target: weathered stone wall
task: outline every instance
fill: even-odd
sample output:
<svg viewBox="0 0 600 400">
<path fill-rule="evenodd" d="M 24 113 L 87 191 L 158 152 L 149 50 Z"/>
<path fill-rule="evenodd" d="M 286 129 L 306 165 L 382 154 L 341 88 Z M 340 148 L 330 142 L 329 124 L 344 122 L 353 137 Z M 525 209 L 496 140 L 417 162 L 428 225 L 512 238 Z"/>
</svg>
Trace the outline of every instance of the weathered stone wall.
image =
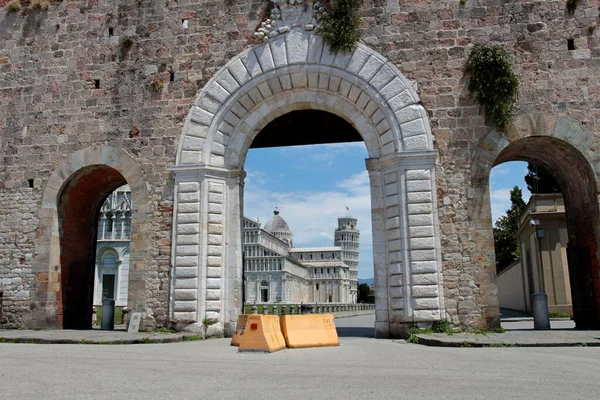
<svg viewBox="0 0 600 400">
<path fill-rule="evenodd" d="M 147 0 L 88 0 L 53 2 L 48 10 L 10 13 L 0 7 L 0 201 L 0 278 L 4 295 L 2 326 L 11 327 L 28 323 L 29 295 L 34 287 L 33 258 L 41 193 L 49 176 L 67 155 L 96 143 L 122 149 L 142 167 L 151 197 L 152 209 L 148 212 L 149 242 L 147 285 L 148 312 L 160 326 L 167 323 L 172 219 L 172 179 L 169 167 L 174 164 L 178 140 L 192 100 L 213 74 L 231 58 L 252 44 L 251 37 L 268 2 L 260 0 L 169 1 Z M 472 156 L 489 130 L 465 88 L 464 66 L 470 46 L 477 43 L 501 43 L 513 53 L 521 85 L 517 114 L 545 113 L 567 117 L 596 135 L 600 129 L 600 30 L 598 26 L 598 0 L 582 0 L 573 17 L 565 13 L 565 1 L 467 0 L 464 6 L 457 0 L 364 0 L 362 41 L 392 61 L 407 77 L 417 83 L 423 105 L 428 112 L 439 156 L 436 174 L 447 313 L 467 328 L 482 327 L 498 318 L 489 204 L 473 209 L 473 202 L 485 195 L 486 182 L 472 182 Z M 568 50 L 568 39 L 572 39 L 576 50 Z"/>
</svg>

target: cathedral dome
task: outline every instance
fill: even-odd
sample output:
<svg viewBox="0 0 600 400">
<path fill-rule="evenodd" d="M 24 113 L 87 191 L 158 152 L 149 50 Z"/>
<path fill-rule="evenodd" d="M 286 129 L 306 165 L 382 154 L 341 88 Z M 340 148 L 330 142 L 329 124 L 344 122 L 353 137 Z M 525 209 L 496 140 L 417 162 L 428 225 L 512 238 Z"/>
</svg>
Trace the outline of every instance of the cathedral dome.
<svg viewBox="0 0 600 400">
<path fill-rule="evenodd" d="M 264 229 L 278 238 L 286 242 L 291 245 L 292 233 L 287 223 L 279 214 L 279 210 L 275 209 L 274 214 L 265 224 Z"/>
</svg>

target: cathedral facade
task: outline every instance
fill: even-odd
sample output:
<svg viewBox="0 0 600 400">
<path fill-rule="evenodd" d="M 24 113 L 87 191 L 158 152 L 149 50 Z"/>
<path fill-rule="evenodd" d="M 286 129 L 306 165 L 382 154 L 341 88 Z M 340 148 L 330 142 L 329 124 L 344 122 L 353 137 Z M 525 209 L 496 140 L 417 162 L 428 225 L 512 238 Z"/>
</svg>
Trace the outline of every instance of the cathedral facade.
<svg viewBox="0 0 600 400">
<path fill-rule="evenodd" d="M 243 217 L 243 252 L 245 303 L 356 303 L 357 297 L 359 238 L 360 233 L 357 228 L 357 219 L 350 217 L 338 217 L 338 226 L 335 230 L 334 246 L 327 247 L 299 248 L 293 246 L 293 234 L 285 220 L 279 215 L 279 211 L 275 210 L 273 215 L 262 228 L 260 222 Z"/>
</svg>

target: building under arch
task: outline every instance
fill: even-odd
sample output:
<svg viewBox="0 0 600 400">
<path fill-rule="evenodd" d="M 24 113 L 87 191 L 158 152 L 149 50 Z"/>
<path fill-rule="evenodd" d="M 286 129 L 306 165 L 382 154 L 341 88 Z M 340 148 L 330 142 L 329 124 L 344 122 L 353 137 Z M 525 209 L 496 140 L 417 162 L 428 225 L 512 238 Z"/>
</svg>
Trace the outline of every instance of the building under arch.
<svg viewBox="0 0 600 400">
<path fill-rule="evenodd" d="M 289 304 L 302 303 L 356 303 L 357 298 L 359 238 L 360 233 L 357 228 L 357 219 L 347 216 L 338 218 L 338 226 L 335 230 L 335 246 L 307 248 L 298 248 L 293 246 L 293 234 L 285 220 L 279 215 L 279 211 L 275 210 L 273 215 L 262 229 L 260 223 L 245 217 L 243 222 L 244 286 L 246 303 L 285 303 Z"/>
</svg>

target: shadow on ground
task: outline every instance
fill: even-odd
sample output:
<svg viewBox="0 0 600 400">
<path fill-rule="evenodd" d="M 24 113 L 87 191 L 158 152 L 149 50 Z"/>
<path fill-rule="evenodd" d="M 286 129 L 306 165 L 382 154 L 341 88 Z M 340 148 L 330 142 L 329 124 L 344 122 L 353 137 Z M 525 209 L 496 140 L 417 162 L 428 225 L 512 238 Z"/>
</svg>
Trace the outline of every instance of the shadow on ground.
<svg viewBox="0 0 600 400">
<path fill-rule="evenodd" d="M 339 337 L 354 337 L 373 338 L 375 334 L 373 327 L 337 327 L 336 329 Z"/>
</svg>

